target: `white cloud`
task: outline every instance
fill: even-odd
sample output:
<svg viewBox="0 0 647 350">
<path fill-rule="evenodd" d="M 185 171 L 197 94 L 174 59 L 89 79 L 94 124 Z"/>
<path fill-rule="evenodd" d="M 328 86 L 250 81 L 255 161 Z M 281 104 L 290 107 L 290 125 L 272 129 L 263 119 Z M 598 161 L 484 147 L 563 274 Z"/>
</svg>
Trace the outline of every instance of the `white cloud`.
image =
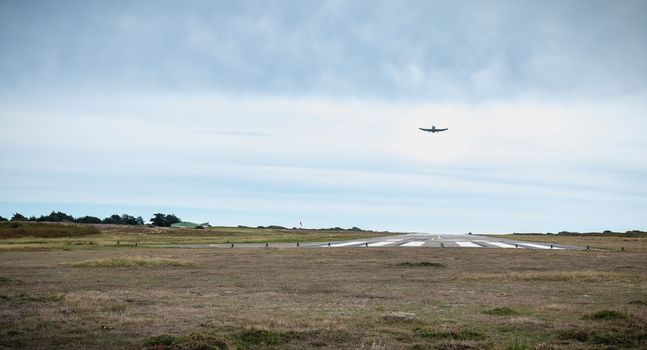
<svg viewBox="0 0 647 350">
<path fill-rule="evenodd" d="M 492 103 L 476 105 L 380 103 L 369 101 L 316 98 L 298 99 L 264 97 L 198 96 L 191 97 L 114 95 L 99 97 L 41 100 L 39 104 L 12 102 L 0 113 L 7 135 L 2 140 L 0 193 L 5 201 L 67 202 L 196 208 L 248 212 L 250 217 L 303 215 L 335 227 L 334 217 L 376 228 L 424 230 L 430 217 L 447 216 L 433 222 L 447 230 L 462 230 L 463 225 L 515 230 L 514 226 L 555 228 L 558 224 L 573 225 L 581 219 L 558 218 L 560 211 L 587 215 L 609 211 L 608 221 L 632 226 L 638 221 L 637 210 L 646 206 L 644 181 L 647 165 L 643 155 L 645 122 L 640 117 L 645 105 L 641 97 L 596 102 L 585 106 L 531 102 Z M 426 134 L 416 128 L 433 125 L 450 128 L 446 133 Z M 247 133 L 262 133 L 263 137 L 250 137 Z M 512 214 L 509 222 L 500 221 Z M 589 207 L 590 214 L 580 213 Z"/>
</svg>

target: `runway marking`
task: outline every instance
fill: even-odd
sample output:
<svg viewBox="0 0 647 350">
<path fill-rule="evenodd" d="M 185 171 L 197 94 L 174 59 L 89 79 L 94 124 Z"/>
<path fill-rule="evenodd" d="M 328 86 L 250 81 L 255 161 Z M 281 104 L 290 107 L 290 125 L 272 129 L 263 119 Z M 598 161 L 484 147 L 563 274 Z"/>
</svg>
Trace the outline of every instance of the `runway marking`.
<svg viewBox="0 0 647 350">
<path fill-rule="evenodd" d="M 393 241 L 380 241 L 382 242 L 378 242 L 370 243 L 367 245 L 370 247 L 378 247 L 387 245 L 397 243 Z"/>
<path fill-rule="evenodd" d="M 483 240 L 477 242 L 484 242 L 482 243 L 493 245 L 502 248 L 515 248 L 515 246 L 510 244 L 499 242 L 487 241 Z"/>
<path fill-rule="evenodd" d="M 346 247 L 346 246 L 359 245 L 365 244 L 367 242 L 361 241 L 355 241 L 353 242 L 348 242 L 342 243 L 332 244 L 328 247 Z M 329 246 L 328 245 L 324 245 L 321 247 L 327 247 Z"/>
<path fill-rule="evenodd" d="M 519 245 L 523 245 L 532 247 L 540 249 L 556 249 L 560 250 L 564 248 L 555 247 L 553 248 L 549 247 L 551 246 L 546 246 L 537 244 L 527 243 L 518 243 Z"/>
<path fill-rule="evenodd" d="M 474 243 L 465 241 L 456 241 L 458 242 L 454 242 L 461 247 L 467 247 L 480 248 L 482 247 Z"/>
<path fill-rule="evenodd" d="M 399 246 L 404 247 L 418 247 L 423 245 L 427 241 L 412 241 L 405 243 Z"/>
<path fill-rule="evenodd" d="M 402 239 L 387 239 L 387 241 L 394 242 L 398 242 L 404 240 Z"/>
</svg>

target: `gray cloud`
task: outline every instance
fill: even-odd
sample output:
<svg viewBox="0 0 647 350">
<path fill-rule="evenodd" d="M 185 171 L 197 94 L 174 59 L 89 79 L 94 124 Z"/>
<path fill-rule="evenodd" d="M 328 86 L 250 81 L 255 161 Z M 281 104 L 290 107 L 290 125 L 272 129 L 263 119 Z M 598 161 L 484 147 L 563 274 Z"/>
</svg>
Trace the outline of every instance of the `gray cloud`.
<svg viewBox="0 0 647 350">
<path fill-rule="evenodd" d="M 212 91 L 235 94 L 321 95 L 400 99 L 451 100 L 474 100 L 517 97 L 591 97 L 630 93 L 647 88 L 647 23 L 643 18 L 647 5 L 644 1 L 496 2 L 463 2 L 455 3 L 428 1 L 390 2 L 360 1 L 186 2 L 136 1 L 94 2 L 81 1 L 33 2 L 4 1 L 0 5 L 0 88 L 6 91 L 28 89 L 194 91 Z"/>
</svg>

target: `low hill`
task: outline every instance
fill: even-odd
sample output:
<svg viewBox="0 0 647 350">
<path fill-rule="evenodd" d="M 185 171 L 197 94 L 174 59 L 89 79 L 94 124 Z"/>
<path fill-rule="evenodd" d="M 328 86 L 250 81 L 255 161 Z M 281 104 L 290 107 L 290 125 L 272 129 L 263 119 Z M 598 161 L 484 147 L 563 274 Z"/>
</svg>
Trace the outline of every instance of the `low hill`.
<svg viewBox="0 0 647 350">
<path fill-rule="evenodd" d="M 75 237 L 99 234 L 101 230 L 91 225 L 87 225 L 68 223 L 48 223 L 26 222 L 13 222 L 0 222 L 0 239 L 27 237 L 52 238 L 69 237 Z"/>
</svg>

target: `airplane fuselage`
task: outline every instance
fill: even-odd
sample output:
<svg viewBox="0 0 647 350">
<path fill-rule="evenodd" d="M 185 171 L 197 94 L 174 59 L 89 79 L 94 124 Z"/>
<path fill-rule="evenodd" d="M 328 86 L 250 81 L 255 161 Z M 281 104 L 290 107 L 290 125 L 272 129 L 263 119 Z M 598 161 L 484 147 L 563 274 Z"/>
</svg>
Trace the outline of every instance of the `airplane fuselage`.
<svg viewBox="0 0 647 350">
<path fill-rule="evenodd" d="M 431 127 L 433 128 L 419 128 L 420 130 L 432 133 L 440 132 L 448 130 L 448 128 L 438 129 L 434 126 Z"/>
</svg>

